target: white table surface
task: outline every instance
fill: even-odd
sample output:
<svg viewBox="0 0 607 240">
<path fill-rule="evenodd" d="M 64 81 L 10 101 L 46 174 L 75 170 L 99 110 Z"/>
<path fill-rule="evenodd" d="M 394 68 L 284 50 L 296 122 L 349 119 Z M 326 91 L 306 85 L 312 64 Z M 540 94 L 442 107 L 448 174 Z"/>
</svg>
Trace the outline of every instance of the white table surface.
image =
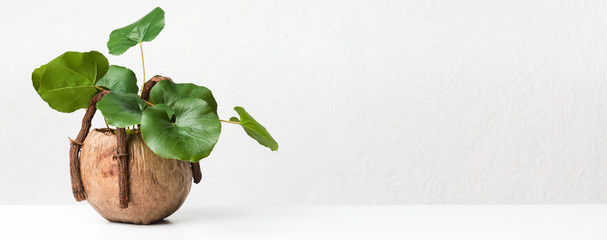
<svg viewBox="0 0 607 240">
<path fill-rule="evenodd" d="M 413 205 L 391 206 L 202 206 L 198 207 L 186 206 L 159 224 L 145 226 L 111 223 L 99 216 L 89 205 L 0 205 L 0 239 L 102 239 L 106 240 L 117 239 L 265 239 L 383 239 L 475 239 L 607 239 L 607 205 Z"/>
</svg>

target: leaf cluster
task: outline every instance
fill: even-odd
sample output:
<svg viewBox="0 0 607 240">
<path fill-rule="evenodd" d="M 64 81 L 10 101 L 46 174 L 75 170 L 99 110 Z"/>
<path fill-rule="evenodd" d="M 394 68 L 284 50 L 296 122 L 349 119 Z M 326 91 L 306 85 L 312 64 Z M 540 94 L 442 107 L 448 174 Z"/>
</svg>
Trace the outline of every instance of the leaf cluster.
<svg viewBox="0 0 607 240">
<path fill-rule="evenodd" d="M 106 57 L 98 51 L 88 52 L 67 52 L 34 70 L 32 74 L 32 83 L 35 90 L 50 107 L 60 112 L 70 113 L 83 108 L 87 108 L 93 96 L 101 90 L 112 91 L 96 104 L 109 125 L 122 128 L 139 126 L 144 141 L 157 154 L 166 158 L 197 162 L 209 155 L 218 141 L 221 130 L 221 121 L 240 124 L 248 136 L 275 152 L 279 146 L 266 129 L 241 107 L 234 107 L 240 118 L 233 117 L 228 121 L 220 120 L 217 114 L 218 105 L 212 93 L 208 88 L 189 83 L 177 83 L 167 80 L 157 82 L 150 91 L 149 101 L 142 99 L 138 94 L 137 78 L 132 70 L 122 66 L 110 65 Z M 110 54 L 120 55 L 135 45 L 155 39 L 165 26 L 164 10 L 156 8 L 136 22 L 111 32 L 107 45 Z"/>
</svg>

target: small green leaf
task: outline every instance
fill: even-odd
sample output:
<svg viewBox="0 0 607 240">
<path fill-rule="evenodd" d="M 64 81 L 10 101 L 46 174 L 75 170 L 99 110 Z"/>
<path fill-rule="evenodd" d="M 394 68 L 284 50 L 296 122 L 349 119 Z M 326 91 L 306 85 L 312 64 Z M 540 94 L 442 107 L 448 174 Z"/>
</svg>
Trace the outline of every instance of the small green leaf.
<svg viewBox="0 0 607 240">
<path fill-rule="evenodd" d="M 228 120 L 236 122 L 240 122 L 240 120 L 236 117 L 232 117 Z"/>
<path fill-rule="evenodd" d="M 67 52 L 52 60 L 47 64 L 35 69 L 32 75 L 33 86 L 44 101 L 48 103 L 50 107 L 58 111 L 69 113 L 81 108 L 87 108 L 91 99 L 99 90 L 95 88 L 96 82 L 107 72 L 109 65 L 107 60 L 101 53 L 94 51 L 89 52 Z"/>
<path fill-rule="evenodd" d="M 143 113 L 141 124 L 141 128 L 142 136 L 147 145 L 157 154 L 165 158 L 191 161 L 196 162 L 208 156 L 217 142 L 221 131 L 221 125 L 217 116 L 209 105 L 204 100 L 196 98 L 185 98 L 174 103 L 175 122 L 174 123 L 168 115 L 165 108 L 161 108 L 157 105 L 147 108 Z"/>
<path fill-rule="evenodd" d="M 244 108 L 238 106 L 233 109 L 239 114 L 241 120 L 240 123 L 243 128 L 248 135 L 257 141 L 262 145 L 267 147 L 274 151 L 278 150 L 278 143 L 274 140 L 265 127 L 260 124 L 251 116 L 246 112 Z M 234 121 L 234 117 L 233 117 L 229 120 Z"/>
<path fill-rule="evenodd" d="M 161 103 L 167 104 L 169 106 L 173 107 L 176 102 L 182 99 L 189 98 L 198 98 L 204 100 L 212 109 L 215 114 L 217 114 L 217 104 L 210 90 L 203 86 L 198 86 L 194 84 L 188 83 L 183 83 L 177 84 L 170 81 L 160 81 L 155 85 L 150 92 L 150 96 L 149 101 L 154 104 Z"/>
<path fill-rule="evenodd" d="M 97 103 L 97 107 L 106 119 L 109 125 L 123 128 L 141 123 L 142 113 L 147 104 L 135 93 L 110 92 L 102 98 L 102 100 Z"/>
<path fill-rule="evenodd" d="M 111 32 L 110 37 L 107 43 L 110 55 L 120 55 L 139 43 L 144 41 L 148 42 L 153 40 L 165 26 L 164 17 L 165 13 L 161 8 L 157 7 L 149 13 L 134 23 L 131 24 L 122 28 L 117 29 Z"/>
<path fill-rule="evenodd" d="M 137 81 L 135 73 L 131 70 L 127 68 L 120 66 L 115 65 L 111 65 L 108 70 L 106 74 L 96 83 L 96 86 L 104 87 L 114 92 L 133 93 L 137 94 L 138 90 Z"/>
</svg>

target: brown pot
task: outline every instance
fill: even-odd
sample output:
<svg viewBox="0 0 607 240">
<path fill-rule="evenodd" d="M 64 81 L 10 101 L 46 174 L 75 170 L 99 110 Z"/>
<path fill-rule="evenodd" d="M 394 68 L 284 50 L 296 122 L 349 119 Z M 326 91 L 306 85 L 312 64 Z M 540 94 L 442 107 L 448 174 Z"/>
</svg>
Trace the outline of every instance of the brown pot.
<svg viewBox="0 0 607 240">
<path fill-rule="evenodd" d="M 189 162 L 162 158 L 151 151 L 144 142 L 140 134 L 127 134 L 127 142 L 129 154 L 128 171 L 130 192 L 128 208 L 122 209 L 119 202 L 118 165 L 115 155 L 117 143 L 115 134 L 111 133 L 104 129 L 95 129 L 88 134 L 83 144 L 80 155 L 82 180 L 88 201 L 98 213 L 108 220 L 114 222 L 122 222 L 138 224 L 150 224 L 166 218 L 177 210 L 184 202 L 190 190 L 192 181 L 192 172 Z"/>
</svg>

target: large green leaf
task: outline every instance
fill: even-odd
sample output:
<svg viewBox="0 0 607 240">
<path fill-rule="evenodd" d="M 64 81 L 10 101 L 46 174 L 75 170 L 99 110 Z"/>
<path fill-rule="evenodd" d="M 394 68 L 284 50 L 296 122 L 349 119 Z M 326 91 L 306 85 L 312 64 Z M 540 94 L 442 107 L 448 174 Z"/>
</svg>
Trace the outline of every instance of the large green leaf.
<svg viewBox="0 0 607 240">
<path fill-rule="evenodd" d="M 135 93 L 110 92 L 102 98 L 102 100 L 97 103 L 97 107 L 106 119 L 109 125 L 123 128 L 129 126 L 136 125 L 141 123 L 142 113 L 147 104 Z"/>
<path fill-rule="evenodd" d="M 209 105 L 204 100 L 196 98 L 187 98 L 176 101 L 173 107 L 175 116 L 174 123 L 167 113 L 166 108 L 161 108 L 157 105 L 147 108 L 143 113 L 141 124 L 141 128 L 142 136 L 147 145 L 157 154 L 165 158 L 191 161 L 196 162 L 208 156 L 217 142 L 221 131 L 221 125 L 217 116 Z"/>
<path fill-rule="evenodd" d="M 199 98 L 205 101 L 212 108 L 214 113 L 217 114 L 217 104 L 210 90 L 203 86 L 198 86 L 194 84 L 188 83 L 183 83 L 177 84 L 167 80 L 159 82 L 154 86 L 150 92 L 150 96 L 149 101 L 154 104 L 163 103 L 169 106 L 173 107 L 176 102 L 182 99 L 189 98 Z"/>
<path fill-rule="evenodd" d="M 248 135 L 254 139 L 262 145 L 267 147 L 274 151 L 278 150 L 278 144 L 272 137 L 265 127 L 260 124 L 250 115 L 246 112 L 244 108 L 238 106 L 233 109 L 240 115 L 240 124 Z M 229 119 L 232 121 L 238 121 L 238 118 L 233 117 Z"/>
<path fill-rule="evenodd" d="M 120 66 L 115 65 L 111 65 L 108 70 L 106 74 L 96 83 L 96 86 L 104 87 L 114 92 L 133 93 L 137 94 L 138 90 L 137 81 L 135 73 L 131 70 L 127 68 Z"/>
<path fill-rule="evenodd" d="M 133 46 L 137 45 L 138 43 L 146 41 L 147 42 L 151 41 L 158 35 L 165 25 L 164 18 L 165 13 L 161 8 L 157 7 L 149 13 L 134 23 L 124 27 L 115 30 L 111 32 L 107 45 L 110 54 L 115 55 L 120 55 Z"/>
<path fill-rule="evenodd" d="M 91 97 L 99 91 L 95 86 L 96 82 L 107 72 L 109 65 L 107 60 L 101 53 L 94 51 L 90 52 L 67 52 L 52 60 L 48 63 L 34 70 L 32 74 L 32 81 L 34 87 L 43 100 L 47 102 L 51 108 L 61 112 L 72 112 L 78 109 L 88 107 Z"/>
</svg>

